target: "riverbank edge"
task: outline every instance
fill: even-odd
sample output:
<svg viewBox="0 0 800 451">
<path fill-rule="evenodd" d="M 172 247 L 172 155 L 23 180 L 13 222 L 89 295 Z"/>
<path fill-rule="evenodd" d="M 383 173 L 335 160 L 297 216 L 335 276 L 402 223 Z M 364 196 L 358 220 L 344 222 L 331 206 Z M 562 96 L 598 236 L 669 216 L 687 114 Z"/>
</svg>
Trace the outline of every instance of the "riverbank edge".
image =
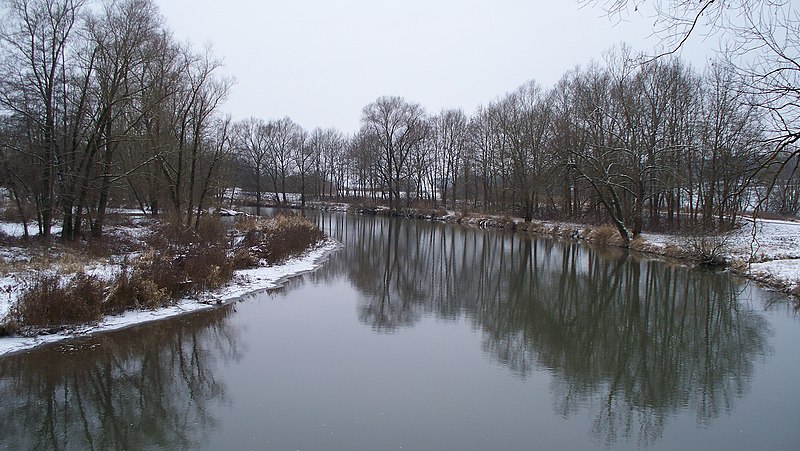
<svg viewBox="0 0 800 451">
<path fill-rule="evenodd" d="M 653 257 L 665 258 L 688 267 L 702 266 L 698 261 L 698 257 L 687 250 L 684 242 L 688 237 L 677 235 L 646 233 L 626 244 L 620 238 L 611 225 L 595 225 L 562 221 L 533 220 L 527 223 L 523 218 L 512 217 L 505 215 L 490 215 L 474 213 L 467 214 L 451 211 L 443 215 L 423 210 L 410 209 L 402 211 L 391 210 L 384 206 L 363 208 L 357 204 L 340 203 L 308 202 L 305 208 L 331 211 L 345 211 L 368 215 L 395 216 L 404 218 L 448 223 L 485 229 L 509 230 L 547 237 L 586 242 L 594 245 L 620 248 Z M 796 308 L 800 309 L 800 282 L 798 278 L 762 271 L 753 271 L 750 263 L 761 263 L 769 261 L 793 261 L 797 258 L 778 259 L 769 259 L 752 262 L 753 255 L 746 259 L 731 253 L 723 253 L 719 267 L 733 275 L 752 281 L 764 288 L 788 296 L 794 303 Z M 660 238 L 657 243 L 647 239 L 656 236 Z M 288 208 L 300 208 L 293 205 Z"/>
<path fill-rule="evenodd" d="M 100 334 L 136 327 L 144 324 L 171 319 L 199 312 L 223 307 L 283 286 L 291 280 L 316 271 L 336 252 L 344 246 L 328 236 L 323 242 L 309 247 L 306 251 L 277 265 L 236 270 L 234 274 L 234 279 L 225 286 L 216 290 L 203 292 L 194 297 L 180 299 L 173 305 L 152 310 L 130 310 L 118 315 L 108 315 L 97 323 L 72 327 L 50 334 L 39 334 L 32 336 L 13 336 L 0 338 L 0 358 L 68 340 L 84 338 Z"/>
<path fill-rule="evenodd" d="M 633 240 L 626 245 L 616 235 L 609 237 L 606 230 L 612 226 L 606 225 L 599 226 L 566 222 L 534 221 L 527 223 L 522 218 L 484 217 L 461 217 L 448 215 L 443 217 L 432 217 L 428 220 L 473 226 L 517 231 L 529 234 L 581 241 L 595 245 L 617 247 L 647 255 L 670 259 L 686 266 L 695 267 L 704 266 L 697 262 L 697 256 L 692 254 L 677 242 L 666 245 L 656 245 L 641 237 Z M 754 281 L 761 287 L 787 295 L 793 300 L 796 306 L 800 308 L 800 283 L 796 280 L 786 279 L 773 274 L 751 272 L 751 265 L 743 259 L 725 253 L 721 267 L 733 275 Z M 661 235 L 676 241 L 686 238 L 676 235 Z"/>
</svg>

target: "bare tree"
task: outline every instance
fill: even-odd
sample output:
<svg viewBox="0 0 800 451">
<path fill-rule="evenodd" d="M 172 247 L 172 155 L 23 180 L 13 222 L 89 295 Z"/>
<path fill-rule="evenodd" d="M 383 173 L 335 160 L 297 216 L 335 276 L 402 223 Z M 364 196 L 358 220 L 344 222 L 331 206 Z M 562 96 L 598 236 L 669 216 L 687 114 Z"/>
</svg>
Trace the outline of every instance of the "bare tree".
<svg viewBox="0 0 800 451">
<path fill-rule="evenodd" d="M 503 186 L 507 180 L 504 162 L 505 158 L 504 141 L 497 125 L 496 114 L 493 107 L 481 107 L 473 116 L 470 121 L 470 146 L 473 150 L 475 181 L 476 185 L 474 206 L 478 207 L 478 192 L 482 193 L 483 208 L 491 211 L 500 197 L 500 193 L 505 193 Z"/>
<path fill-rule="evenodd" d="M 467 140 L 467 117 L 461 109 L 449 109 L 441 112 L 431 120 L 433 127 L 433 140 L 436 152 L 435 175 L 444 208 L 447 208 L 447 196 L 451 193 L 451 208 L 456 207 L 457 191 L 457 185 L 462 173 L 463 155 Z"/>
<path fill-rule="evenodd" d="M 183 90 L 185 80 L 184 75 L 189 69 L 190 59 L 184 58 L 185 48 L 173 42 L 171 33 L 161 28 L 147 46 L 148 56 L 137 76 L 143 89 L 139 94 L 139 103 L 150 107 L 142 108 L 143 116 L 140 125 L 138 146 L 128 146 L 124 149 L 128 163 L 127 180 L 138 202 L 142 205 L 146 203 L 152 214 L 157 215 L 162 211 L 162 205 L 169 203 L 168 197 L 169 183 L 163 172 L 164 158 L 173 151 L 178 141 L 175 134 L 178 106 L 182 103 L 178 99 Z M 132 167 L 143 167 L 138 171 L 131 171 Z"/>
<path fill-rule="evenodd" d="M 316 128 L 310 133 L 309 144 L 311 148 L 314 177 L 315 195 L 325 197 L 327 187 L 329 197 L 333 197 L 335 189 L 338 195 L 338 190 L 343 184 L 343 163 L 345 147 L 345 139 L 337 129 L 326 129 Z"/>
<path fill-rule="evenodd" d="M 202 182 L 199 178 L 201 167 L 208 155 L 213 155 L 211 161 L 215 163 L 221 158 L 220 152 L 226 149 L 227 136 L 223 137 L 221 146 L 208 137 L 210 133 L 213 137 L 214 123 L 213 116 L 219 105 L 227 96 L 233 81 L 226 78 L 209 77 L 201 82 L 202 87 L 197 93 L 194 99 L 191 117 L 191 147 L 189 165 L 189 184 L 187 196 L 187 225 L 191 224 L 194 207 L 199 195 L 197 185 Z M 217 67 L 215 62 L 210 62 L 207 53 L 201 64 L 199 74 L 209 74 Z M 223 123 L 226 130 L 228 123 Z M 208 151 L 207 146 L 213 150 Z M 227 131 L 223 134 L 227 135 Z"/>
<path fill-rule="evenodd" d="M 75 168 L 61 171 L 66 174 L 73 173 L 75 182 L 62 188 L 62 209 L 64 213 L 64 228 L 62 234 L 67 239 L 75 239 L 81 234 L 82 210 L 87 207 L 89 187 L 94 178 L 98 183 L 92 187 L 97 192 L 91 224 L 92 236 L 101 237 L 105 215 L 112 185 L 124 177 L 119 166 L 119 150 L 139 140 L 135 132 L 146 113 L 155 104 L 137 102 L 142 98 L 140 94 L 150 81 L 136 76 L 152 56 L 151 44 L 157 36 L 161 25 L 155 5 L 149 0 L 126 0 L 105 4 L 101 13 L 89 18 L 86 26 L 91 57 L 84 64 L 86 76 L 92 79 L 90 97 L 96 100 L 90 113 L 89 130 L 85 149 L 81 154 Z M 96 165 L 99 171 L 96 175 L 91 172 Z M 83 101 L 83 93 L 77 97 Z M 136 165 L 129 170 L 137 170 Z"/>
<path fill-rule="evenodd" d="M 419 104 L 410 103 L 400 97 L 381 97 L 375 101 L 365 106 L 362 112 L 362 123 L 374 136 L 378 141 L 382 149 L 380 172 L 389 192 L 389 208 L 395 208 L 394 200 L 400 197 L 400 182 L 403 174 L 407 168 L 408 160 L 411 150 L 423 139 L 425 130 L 425 112 Z"/>
<path fill-rule="evenodd" d="M 546 154 L 552 134 L 552 108 L 550 100 L 541 87 L 534 82 L 528 82 L 496 103 L 497 117 L 504 142 L 508 151 L 510 167 L 510 183 L 509 187 L 514 194 L 514 198 L 526 221 L 530 221 L 539 208 L 539 196 L 546 189 L 548 178 L 545 169 L 549 160 Z"/>
<path fill-rule="evenodd" d="M 198 160 L 200 165 L 198 169 L 202 174 L 198 181 L 199 189 L 194 225 L 196 229 L 199 225 L 201 216 L 207 204 L 208 200 L 215 192 L 222 193 L 230 180 L 226 179 L 226 170 L 234 147 L 233 144 L 234 138 L 232 134 L 233 129 L 230 117 L 224 117 L 213 122 L 209 128 L 209 132 L 204 141 L 202 158 Z"/>
<path fill-rule="evenodd" d="M 584 147 L 573 149 L 570 155 L 570 168 L 578 174 L 581 180 L 585 181 L 617 230 L 625 243 L 630 241 L 632 234 L 629 224 L 624 194 L 630 190 L 628 169 L 621 160 L 618 150 L 624 147 L 626 134 L 623 123 L 619 117 L 618 105 L 613 101 L 613 80 L 610 74 L 596 65 L 592 65 L 576 79 L 576 102 L 578 103 L 579 125 L 581 133 L 585 134 Z"/>
<path fill-rule="evenodd" d="M 236 152 L 240 160 L 249 173 L 253 180 L 255 189 L 256 199 L 256 215 L 261 215 L 261 204 L 263 188 L 262 179 L 269 157 L 268 149 L 266 124 L 262 119 L 250 118 L 236 123 L 234 129 Z"/>
<path fill-rule="evenodd" d="M 759 205 L 764 202 L 777 181 L 774 174 L 785 174 L 784 170 L 800 153 L 797 143 L 800 139 L 800 50 L 800 16 L 796 2 L 789 0 L 709 0 L 700 1 L 679 0 L 578 0 L 582 4 L 602 5 L 611 18 L 617 18 L 646 6 L 652 9 L 655 20 L 654 31 L 666 44 L 666 48 L 657 53 L 656 58 L 677 52 L 691 37 L 704 38 L 715 35 L 720 41 L 719 52 L 733 69 L 738 81 L 737 89 L 749 96 L 749 102 L 766 113 L 770 120 L 767 137 L 772 149 L 762 162 L 761 169 L 772 175 Z"/>
<path fill-rule="evenodd" d="M 309 177 L 315 165 L 315 161 L 319 155 L 314 147 L 308 133 L 299 127 L 297 133 L 295 134 L 291 157 L 297 171 L 298 183 L 298 189 L 301 201 L 301 206 L 305 209 Z"/>
<path fill-rule="evenodd" d="M 68 47 L 83 0 L 9 0 L 4 6 L 4 25 L 0 40 L 2 48 L 2 69 L 4 73 L 0 77 L 0 105 L 9 113 L 20 116 L 29 131 L 25 148 L 16 148 L 20 153 L 32 157 L 39 176 L 32 184 L 37 206 L 37 217 L 41 235 L 47 238 L 50 234 L 55 203 L 56 164 L 62 151 L 59 134 L 63 132 L 58 123 L 62 120 L 58 97 L 63 91 L 65 65 Z"/>
<path fill-rule="evenodd" d="M 275 193 L 276 201 L 283 204 L 287 204 L 287 179 L 292 174 L 293 164 L 292 158 L 294 151 L 294 147 L 297 143 L 297 136 L 301 128 L 288 117 L 277 120 L 272 120 L 268 122 L 266 127 L 267 135 L 267 143 L 270 157 L 269 174 L 273 182 Z M 281 198 L 277 197 L 280 193 Z"/>
<path fill-rule="evenodd" d="M 386 187 L 383 176 L 385 172 L 381 161 L 382 149 L 377 137 L 367 125 L 362 125 L 361 130 L 350 140 L 347 153 L 350 164 L 349 177 L 350 183 L 347 184 L 346 195 L 353 195 L 376 200 L 378 190 L 383 191 Z"/>
<path fill-rule="evenodd" d="M 697 130 L 698 144 L 697 165 L 694 172 L 701 181 L 697 187 L 697 198 L 702 207 L 697 209 L 702 213 L 702 221 L 706 229 L 710 228 L 715 216 L 719 225 L 734 224 L 738 213 L 744 207 L 745 195 L 745 186 L 759 167 L 759 153 L 763 153 L 763 123 L 760 119 L 757 109 L 750 105 L 738 89 L 734 73 L 726 66 L 717 65 L 709 68 L 705 76 L 700 114 L 701 120 Z"/>
<path fill-rule="evenodd" d="M 204 136 L 212 122 L 213 115 L 230 88 L 232 81 L 216 76 L 222 64 L 215 59 L 208 49 L 200 55 L 186 49 L 183 53 L 186 68 L 178 90 L 171 103 L 171 144 L 169 151 L 159 155 L 162 175 L 166 180 L 173 211 L 186 219 L 186 223 L 190 224 L 194 215 L 198 162 L 201 157 Z"/>
</svg>

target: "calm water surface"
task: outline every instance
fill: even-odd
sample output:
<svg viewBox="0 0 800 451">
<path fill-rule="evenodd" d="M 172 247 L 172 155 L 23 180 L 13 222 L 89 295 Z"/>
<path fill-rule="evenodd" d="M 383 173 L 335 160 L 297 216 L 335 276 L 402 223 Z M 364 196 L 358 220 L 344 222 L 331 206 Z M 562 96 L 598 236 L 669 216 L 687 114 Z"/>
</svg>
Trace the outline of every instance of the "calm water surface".
<svg viewBox="0 0 800 451">
<path fill-rule="evenodd" d="M 800 366 L 800 320 L 787 304 L 768 293 L 719 273 L 703 272 L 574 243 L 415 221 L 328 214 L 318 217 L 327 232 L 346 245 L 318 271 L 291 281 L 286 287 L 219 309 L 0 358 L 0 448 L 9 449 L 474 449 L 796 449 L 800 443 L 800 390 L 796 387 Z"/>
</svg>

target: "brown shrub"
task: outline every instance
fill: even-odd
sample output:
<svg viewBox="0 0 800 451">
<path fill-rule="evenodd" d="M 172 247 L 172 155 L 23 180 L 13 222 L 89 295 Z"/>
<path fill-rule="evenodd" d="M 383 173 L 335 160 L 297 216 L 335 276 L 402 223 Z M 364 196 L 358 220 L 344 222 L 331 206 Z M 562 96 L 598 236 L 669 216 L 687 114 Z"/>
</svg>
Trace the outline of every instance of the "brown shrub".
<svg viewBox="0 0 800 451">
<path fill-rule="evenodd" d="M 228 259 L 227 252 L 227 247 L 217 243 L 204 246 L 196 246 L 191 248 L 182 262 L 186 280 L 190 282 L 189 291 L 194 292 L 205 290 L 218 288 L 230 280 L 233 274 L 233 263 Z"/>
<path fill-rule="evenodd" d="M 729 263 L 728 267 L 732 272 L 740 274 L 744 274 L 747 270 L 749 265 L 746 261 L 742 259 L 736 258 L 737 259 L 732 259 Z M 800 284 L 796 287 L 800 288 Z"/>
<path fill-rule="evenodd" d="M 64 284 L 61 285 L 59 277 L 50 275 L 37 278 L 29 290 L 20 297 L 15 313 L 17 322 L 22 325 L 31 326 L 54 326 L 83 324 L 99 320 L 103 314 L 103 286 L 96 277 L 80 273 Z"/>
<path fill-rule="evenodd" d="M 198 237 L 202 242 L 215 244 L 216 245 L 225 245 L 227 242 L 227 229 L 218 216 L 214 215 L 205 215 L 201 217 L 196 229 L 196 233 Z"/>
<path fill-rule="evenodd" d="M 180 292 L 182 276 L 178 268 L 171 264 L 169 260 L 152 248 L 139 257 L 132 268 L 123 270 L 113 285 L 105 307 L 106 313 L 113 314 L 120 313 L 130 309 L 145 308 L 155 308 L 168 305 L 174 298 L 173 293 Z"/>
<path fill-rule="evenodd" d="M 428 206 L 411 209 L 406 212 L 408 216 L 413 218 L 430 219 L 440 218 L 446 216 L 447 212 L 445 209 L 431 205 Z"/>
<path fill-rule="evenodd" d="M 220 287 L 230 280 L 233 274 L 233 261 L 228 258 L 226 230 L 217 217 L 202 217 L 197 229 L 184 227 L 179 221 L 168 221 L 151 237 L 148 251 L 144 252 L 129 270 L 123 271 L 115 284 L 106 306 L 107 313 L 115 313 L 134 308 L 155 308 L 168 305 L 181 297 L 201 291 Z"/>
<path fill-rule="evenodd" d="M 663 254 L 670 257 L 679 258 L 686 258 L 686 251 L 678 245 L 670 243 L 664 247 Z"/>
<path fill-rule="evenodd" d="M 247 249 L 255 259 L 263 259 L 269 264 L 276 264 L 303 251 L 324 239 L 324 234 L 316 225 L 306 218 L 295 215 L 281 215 L 269 220 L 258 220 L 254 227 L 246 232 L 238 249 Z"/>
<path fill-rule="evenodd" d="M 237 248 L 229 259 L 234 270 L 250 268 L 254 267 L 258 265 L 258 260 L 255 256 L 250 253 L 248 249 L 244 248 Z"/>
<path fill-rule="evenodd" d="M 800 282 L 797 282 L 792 285 L 791 285 L 789 289 L 789 293 L 796 298 L 796 305 L 800 307 Z"/>
<path fill-rule="evenodd" d="M 145 253 L 137 260 L 132 269 L 133 272 L 132 277 L 134 281 L 148 281 L 153 282 L 158 289 L 165 289 L 171 298 L 178 298 L 186 292 L 187 278 L 182 269 L 185 257 L 169 247 L 158 249 L 151 249 Z"/>
</svg>

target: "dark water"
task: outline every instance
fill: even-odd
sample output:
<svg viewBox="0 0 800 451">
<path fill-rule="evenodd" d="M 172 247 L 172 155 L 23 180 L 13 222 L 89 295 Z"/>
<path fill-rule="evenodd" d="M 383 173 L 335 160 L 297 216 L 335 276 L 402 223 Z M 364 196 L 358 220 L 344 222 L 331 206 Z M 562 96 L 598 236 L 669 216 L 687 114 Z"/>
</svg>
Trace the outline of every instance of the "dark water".
<svg viewBox="0 0 800 451">
<path fill-rule="evenodd" d="M 528 449 L 798 449 L 800 408 L 800 322 L 790 306 L 763 291 L 719 273 L 703 272 L 567 242 L 432 223 L 330 214 L 318 219 L 328 232 L 346 245 L 318 271 L 294 280 L 284 288 L 217 310 L 0 358 L 0 448 L 15 449 Z"/>
</svg>

